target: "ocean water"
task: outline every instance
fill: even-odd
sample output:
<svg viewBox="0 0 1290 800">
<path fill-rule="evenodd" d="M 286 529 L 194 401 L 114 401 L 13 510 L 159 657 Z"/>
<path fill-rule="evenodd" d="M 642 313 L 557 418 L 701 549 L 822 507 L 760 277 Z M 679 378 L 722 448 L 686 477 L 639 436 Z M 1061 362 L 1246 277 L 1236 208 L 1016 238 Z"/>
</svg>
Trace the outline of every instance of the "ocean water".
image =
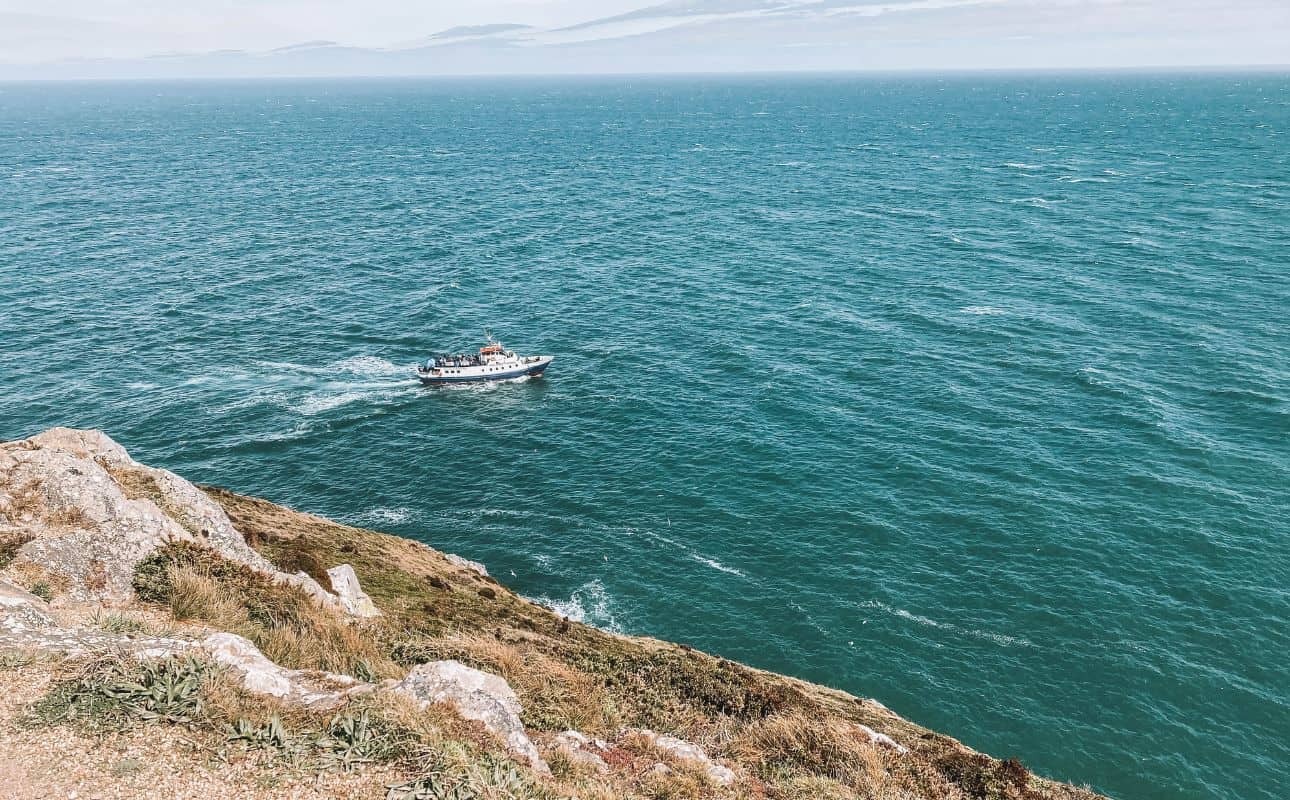
<svg viewBox="0 0 1290 800">
<path fill-rule="evenodd" d="M 666 638 L 876 698 L 916 721 L 992 753 L 1123 798 L 1284 798 L 1290 779 L 1290 76 L 1220 74 L 273 82 L 0 85 L 0 438 L 17 438 L 55 424 L 104 428 L 142 459 L 196 478 L 479 558 L 517 590 L 594 625 Z M 557 356 L 547 378 L 480 388 L 424 389 L 409 377 L 411 365 L 435 351 L 478 346 L 487 327 L 514 349 Z"/>
</svg>

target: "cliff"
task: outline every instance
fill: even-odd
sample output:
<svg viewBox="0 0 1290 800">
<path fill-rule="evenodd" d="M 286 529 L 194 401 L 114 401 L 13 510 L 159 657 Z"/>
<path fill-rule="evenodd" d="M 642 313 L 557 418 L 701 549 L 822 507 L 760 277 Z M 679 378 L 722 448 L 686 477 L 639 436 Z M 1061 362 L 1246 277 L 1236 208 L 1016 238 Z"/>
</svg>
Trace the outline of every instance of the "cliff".
<svg viewBox="0 0 1290 800">
<path fill-rule="evenodd" d="M 0 738 L 8 750 L 0 765 L 0 797 L 137 797 L 588 798 L 1034 798 L 1094 798 L 1090 791 L 1036 777 L 1015 761 L 998 761 L 901 718 L 881 704 L 653 639 L 615 635 L 562 618 L 500 586 L 482 566 L 405 539 L 344 525 L 217 488 L 198 487 L 167 471 L 139 464 L 102 432 L 56 429 L 0 447 Z"/>
</svg>

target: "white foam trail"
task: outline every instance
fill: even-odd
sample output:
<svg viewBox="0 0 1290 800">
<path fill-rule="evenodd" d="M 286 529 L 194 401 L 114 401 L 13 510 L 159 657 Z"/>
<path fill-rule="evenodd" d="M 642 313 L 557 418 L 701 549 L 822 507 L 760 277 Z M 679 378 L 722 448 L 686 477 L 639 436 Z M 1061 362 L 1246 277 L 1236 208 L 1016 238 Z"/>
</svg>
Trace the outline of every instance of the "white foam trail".
<svg viewBox="0 0 1290 800">
<path fill-rule="evenodd" d="M 705 557 L 696 553 L 690 553 L 691 559 L 719 571 L 730 574 L 742 577 L 746 577 L 745 573 L 735 568 L 727 566 L 713 559 Z"/>
<path fill-rule="evenodd" d="M 528 382 L 532 376 L 522 375 L 514 378 L 508 378 L 477 382 L 447 383 L 433 386 L 434 390 L 455 391 L 494 391 L 504 385 L 518 384 Z"/>
<path fill-rule="evenodd" d="M 357 402 L 386 402 L 414 391 L 416 387 L 412 384 L 399 384 L 393 385 L 386 384 L 369 387 L 338 387 L 339 391 L 331 392 L 314 392 L 288 408 L 293 411 L 304 416 L 313 416 Z"/>
<path fill-rule="evenodd" d="M 407 373 L 409 367 L 395 364 L 389 360 L 373 356 L 362 355 L 347 358 L 330 365 L 331 369 L 350 372 L 355 374 L 373 376 L 388 376 Z"/>
<path fill-rule="evenodd" d="M 924 626 L 945 631 L 953 634 L 964 635 L 993 642 L 1002 646 L 1010 646 L 1035 647 L 1034 643 L 1022 637 L 1016 637 L 984 630 L 966 628 L 950 623 L 941 622 L 900 608 L 896 608 L 876 600 L 862 602 L 862 607 L 875 608 L 893 616 Z"/>
</svg>

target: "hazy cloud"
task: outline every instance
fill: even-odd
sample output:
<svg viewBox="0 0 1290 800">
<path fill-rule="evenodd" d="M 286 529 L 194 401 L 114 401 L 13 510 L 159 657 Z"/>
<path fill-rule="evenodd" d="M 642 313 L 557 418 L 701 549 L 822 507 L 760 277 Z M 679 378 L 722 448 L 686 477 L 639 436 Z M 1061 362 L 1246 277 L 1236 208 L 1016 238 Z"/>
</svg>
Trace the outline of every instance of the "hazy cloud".
<svg viewBox="0 0 1290 800">
<path fill-rule="evenodd" d="M 473 72 L 686 71 L 692 70 L 1029 67 L 1261 64 L 1290 63 L 1290 0 L 670 0 L 478 0 L 468 6 L 394 0 L 189 0 L 181 5 L 168 0 L 0 0 L 0 64 L 18 65 L 69 59 L 135 59 L 161 53 L 198 53 L 229 49 L 263 53 L 299 42 L 332 41 L 346 48 L 304 48 L 267 57 L 168 59 L 164 74 L 423 74 Z M 49 75 L 152 75 L 144 66 L 62 67 Z M 42 76 L 41 70 L 17 71 L 19 75 Z"/>
</svg>

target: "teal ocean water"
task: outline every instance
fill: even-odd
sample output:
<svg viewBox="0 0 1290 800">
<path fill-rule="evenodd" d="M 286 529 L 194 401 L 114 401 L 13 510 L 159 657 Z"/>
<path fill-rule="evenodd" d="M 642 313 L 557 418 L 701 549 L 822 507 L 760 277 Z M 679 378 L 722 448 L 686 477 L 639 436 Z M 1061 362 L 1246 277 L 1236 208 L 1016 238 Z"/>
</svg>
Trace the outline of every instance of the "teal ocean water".
<svg viewBox="0 0 1290 800">
<path fill-rule="evenodd" d="M 600 627 L 656 635 L 863 694 L 976 747 L 1124 798 L 1282 799 L 1290 785 L 1290 85 L 1286 75 L 1018 76 L 0 85 L 0 438 L 16 438 L 56 424 L 105 428 L 141 459 L 199 478 L 478 558 L 519 591 Z M 411 364 L 437 350 L 477 346 L 487 326 L 515 350 L 557 355 L 546 379 L 471 389 L 424 389 L 410 377 Z"/>
</svg>

